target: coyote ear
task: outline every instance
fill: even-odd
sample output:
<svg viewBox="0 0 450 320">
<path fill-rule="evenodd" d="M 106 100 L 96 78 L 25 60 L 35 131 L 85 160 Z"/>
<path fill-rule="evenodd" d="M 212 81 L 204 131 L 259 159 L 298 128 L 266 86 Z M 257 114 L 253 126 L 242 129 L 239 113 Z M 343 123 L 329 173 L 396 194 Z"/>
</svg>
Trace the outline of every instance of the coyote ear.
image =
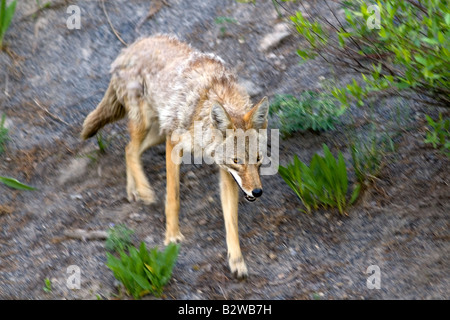
<svg viewBox="0 0 450 320">
<path fill-rule="evenodd" d="M 211 109 L 210 116 L 212 125 L 219 130 L 223 132 L 227 129 L 232 128 L 231 124 L 231 120 L 228 114 L 221 104 L 217 102 L 215 102 L 212 107 Z"/>
<path fill-rule="evenodd" d="M 257 130 L 261 129 L 265 129 L 267 126 L 267 117 L 268 119 L 269 104 L 268 99 L 269 98 L 265 97 L 249 111 L 250 114 L 253 128 Z"/>
</svg>

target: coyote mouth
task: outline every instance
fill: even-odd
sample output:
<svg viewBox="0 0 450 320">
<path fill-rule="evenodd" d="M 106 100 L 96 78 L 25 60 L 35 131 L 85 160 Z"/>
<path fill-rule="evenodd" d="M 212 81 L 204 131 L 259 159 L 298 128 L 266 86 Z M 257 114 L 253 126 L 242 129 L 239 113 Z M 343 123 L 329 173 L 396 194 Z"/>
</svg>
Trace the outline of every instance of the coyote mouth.
<svg viewBox="0 0 450 320">
<path fill-rule="evenodd" d="M 246 194 L 244 196 L 246 200 L 250 202 L 254 202 L 256 199 L 256 197 L 250 196 Z"/>
<path fill-rule="evenodd" d="M 257 198 L 252 196 L 247 194 L 248 193 L 244 191 L 241 186 L 238 182 L 235 176 L 235 175 L 230 172 L 231 176 L 232 176 L 236 183 L 239 187 L 243 193 L 246 200 L 250 202 L 254 202 L 256 199 Z"/>
</svg>

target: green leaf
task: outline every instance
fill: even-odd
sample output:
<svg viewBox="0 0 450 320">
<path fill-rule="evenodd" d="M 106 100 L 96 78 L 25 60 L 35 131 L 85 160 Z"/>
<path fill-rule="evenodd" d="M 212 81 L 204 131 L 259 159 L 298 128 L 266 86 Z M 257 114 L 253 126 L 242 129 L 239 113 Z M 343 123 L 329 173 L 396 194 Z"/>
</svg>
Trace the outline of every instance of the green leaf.
<svg viewBox="0 0 450 320">
<path fill-rule="evenodd" d="M 3 24 L 3 30 L 5 33 L 8 28 L 14 15 L 17 2 L 16 0 L 15 0 L 11 2 L 11 3 L 6 9 Z"/>
<path fill-rule="evenodd" d="M 149 282 L 146 278 L 141 275 L 134 273 L 130 273 L 131 277 L 135 280 L 140 287 L 145 290 L 151 290 L 152 288 L 151 284 Z"/>
<path fill-rule="evenodd" d="M 427 43 L 431 45 L 438 45 L 439 43 L 439 41 L 434 38 L 422 37 L 421 40 L 422 41 Z"/>
<path fill-rule="evenodd" d="M 6 33 L 6 29 L 4 29 L 4 24 L 6 12 L 6 0 L 0 0 L 1 1 L 0 6 L 0 38 L 5 31 Z"/>
<path fill-rule="evenodd" d="M 425 66 L 427 66 L 427 60 L 425 58 L 418 54 L 415 54 L 414 57 L 416 61 Z"/>
<path fill-rule="evenodd" d="M 27 185 L 22 183 L 17 180 L 13 178 L 6 177 L 0 176 L 0 182 L 1 182 L 10 187 L 15 189 L 22 190 L 36 190 L 36 188 Z"/>
<path fill-rule="evenodd" d="M 310 54 L 306 51 L 298 49 L 297 52 L 298 55 L 305 60 L 310 59 Z"/>
<path fill-rule="evenodd" d="M 338 168 L 337 172 L 339 175 L 339 180 L 342 186 L 342 191 L 345 197 L 348 187 L 348 178 L 347 171 L 345 163 L 343 156 L 341 152 L 339 152 L 338 159 Z"/>
<path fill-rule="evenodd" d="M 357 199 L 360 193 L 361 188 L 361 184 L 357 183 L 352 193 L 351 198 L 349 202 L 350 205 L 352 205 Z"/>
<path fill-rule="evenodd" d="M 438 40 L 440 44 L 444 44 L 445 42 L 445 37 L 443 33 L 442 32 L 438 32 Z"/>
</svg>

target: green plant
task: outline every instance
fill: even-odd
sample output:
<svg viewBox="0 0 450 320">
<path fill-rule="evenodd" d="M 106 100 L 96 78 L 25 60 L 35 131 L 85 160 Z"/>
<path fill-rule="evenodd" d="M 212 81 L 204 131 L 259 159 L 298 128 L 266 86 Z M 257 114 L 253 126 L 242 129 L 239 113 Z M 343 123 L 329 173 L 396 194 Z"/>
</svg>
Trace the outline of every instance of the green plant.
<svg viewBox="0 0 450 320">
<path fill-rule="evenodd" d="M 12 19 L 14 15 L 17 2 L 17 0 L 12 1 L 8 7 L 6 4 L 6 0 L 0 0 L 0 49 L 4 48 L 3 47 L 3 42 L 4 36 L 10 25 Z"/>
<path fill-rule="evenodd" d="M 4 113 L 0 121 L 0 154 L 4 152 L 6 145 L 6 143 L 9 139 L 9 134 L 8 136 L 9 131 L 8 130 L 5 126 L 6 116 Z"/>
<path fill-rule="evenodd" d="M 345 87 L 335 87 L 331 92 L 345 106 L 354 101 L 363 106 L 366 99 L 374 100 L 387 95 L 395 95 L 422 102 L 428 105 L 450 107 L 450 7 L 447 0 L 394 0 L 376 1 L 375 6 L 368 7 L 367 0 L 347 0 L 340 2 L 345 11 L 345 22 L 341 23 L 338 18 L 331 22 L 327 15 L 312 14 L 307 18 L 299 11 L 291 17 L 299 34 L 310 44 L 297 51 L 302 60 L 319 56 L 331 65 L 339 64 L 361 77 L 359 82 L 356 77 Z M 330 16 L 335 16 L 334 9 L 330 8 Z M 327 6 L 329 1 L 323 1 Z"/>
<path fill-rule="evenodd" d="M 350 138 L 350 148 L 355 175 L 359 183 L 364 184 L 369 180 L 374 180 L 374 178 L 378 176 L 382 167 L 383 159 L 385 159 L 386 153 L 395 151 L 394 143 L 387 133 L 383 134 L 378 137 L 375 131 L 375 126 L 372 126 L 372 129 L 369 133 L 367 139 L 359 138 Z"/>
<path fill-rule="evenodd" d="M 105 248 L 109 251 L 116 251 L 118 252 L 123 251 L 132 244 L 131 235 L 134 234 L 134 231 L 128 228 L 125 225 L 121 224 L 116 226 L 111 227 L 107 232 L 107 238 L 105 242 Z"/>
<path fill-rule="evenodd" d="M 110 144 L 110 140 L 106 140 L 104 139 L 101 131 L 96 135 L 97 143 L 99 148 L 99 152 L 102 153 L 104 153 L 109 145 Z"/>
<path fill-rule="evenodd" d="M 226 32 L 226 25 L 239 23 L 238 22 L 236 19 L 229 17 L 223 16 L 219 16 L 215 18 L 214 23 L 220 26 L 220 30 L 221 36 L 224 36 Z"/>
<path fill-rule="evenodd" d="M 88 158 L 93 162 L 97 162 L 100 156 L 106 152 L 106 150 L 111 143 L 111 142 L 116 136 L 117 135 L 113 135 L 108 138 L 108 139 L 104 138 L 103 134 L 100 130 L 96 136 L 96 139 L 98 147 L 98 149 L 92 151 L 85 154 L 82 154 L 78 156 L 85 158 L 84 157 Z"/>
<path fill-rule="evenodd" d="M 357 199 L 361 187 L 357 183 L 348 201 L 347 199 L 348 185 L 348 180 L 347 169 L 341 152 L 339 152 L 337 160 L 333 155 L 325 144 L 323 145 L 324 157 L 315 154 L 312 158 L 309 166 L 299 160 L 295 154 L 293 163 L 288 164 L 287 167 L 280 166 L 279 171 L 280 175 L 301 200 L 305 207 L 308 213 L 313 209 L 317 209 L 321 206 L 326 207 L 337 207 L 340 213 L 344 214 L 347 206 L 351 204 Z"/>
<path fill-rule="evenodd" d="M 1 182 L 9 187 L 20 190 L 36 190 L 36 188 L 32 187 L 22 183 L 17 180 L 16 179 L 2 176 L 0 176 L 0 182 Z"/>
<path fill-rule="evenodd" d="M 296 131 L 310 129 L 316 131 L 334 129 L 334 125 L 338 122 L 339 117 L 345 112 L 346 108 L 339 107 L 335 104 L 335 100 L 331 95 L 323 93 L 319 93 L 312 91 L 303 91 L 298 98 L 292 95 L 276 95 L 273 100 L 270 106 L 270 114 L 277 116 L 280 130 L 283 136 L 288 136 Z"/>
<path fill-rule="evenodd" d="M 431 127 L 426 134 L 426 139 L 423 141 L 426 143 L 431 143 L 434 149 L 439 148 L 441 152 L 445 154 L 446 156 L 450 158 L 450 118 L 443 119 L 442 113 L 439 114 L 439 119 L 435 121 L 428 115 L 425 115 L 429 126 Z"/>
<path fill-rule="evenodd" d="M 47 293 L 53 292 L 52 291 L 51 283 L 50 279 L 46 278 L 44 281 L 44 285 L 43 290 Z"/>
<path fill-rule="evenodd" d="M 38 7 L 40 10 L 51 7 L 51 1 L 48 1 L 42 5 L 40 4 L 40 0 L 36 0 L 36 3 Z"/>
<path fill-rule="evenodd" d="M 131 246 L 128 247 L 129 254 L 126 254 L 123 250 L 119 252 L 120 259 L 107 252 L 107 265 L 113 272 L 115 277 L 123 284 L 130 295 L 132 295 L 135 299 L 139 299 L 143 296 L 150 293 L 156 296 L 161 296 L 164 287 L 171 278 L 173 268 L 177 258 L 179 250 L 179 246 L 172 243 L 167 246 L 165 250 L 161 252 L 156 247 L 148 251 L 144 242 L 141 242 L 139 249 Z"/>
</svg>

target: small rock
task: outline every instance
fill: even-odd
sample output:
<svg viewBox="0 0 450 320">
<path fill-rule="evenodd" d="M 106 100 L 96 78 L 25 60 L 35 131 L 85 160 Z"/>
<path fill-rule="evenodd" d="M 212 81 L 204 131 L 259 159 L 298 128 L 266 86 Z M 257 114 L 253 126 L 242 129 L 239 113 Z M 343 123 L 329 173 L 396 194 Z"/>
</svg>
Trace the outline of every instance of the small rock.
<svg viewBox="0 0 450 320">
<path fill-rule="evenodd" d="M 273 32 L 268 34 L 264 37 L 260 43 L 259 50 L 264 52 L 277 46 L 281 43 L 281 41 L 288 37 L 290 33 L 289 25 L 285 23 L 280 23 L 274 26 L 274 30 Z"/>
<path fill-rule="evenodd" d="M 58 178 L 59 185 L 63 185 L 69 182 L 73 183 L 74 182 L 81 180 L 86 173 L 91 160 L 86 157 L 81 158 L 74 158 L 69 165 L 65 165 L 60 171 L 60 175 Z"/>
<path fill-rule="evenodd" d="M 185 179 L 195 179 L 197 178 L 194 172 L 190 171 L 188 172 L 187 172 L 185 177 L 187 178 Z"/>
<path fill-rule="evenodd" d="M 277 255 L 275 253 L 271 252 L 272 253 L 268 253 L 270 254 L 268 255 L 271 260 L 275 260 L 277 257 Z"/>
<path fill-rule="evenodd" d="M 263 92 L 263 88 L 257 85 L 253 82 L 250 80 L 246 79 L 242 79 L 239 81 L 239 85 L 245 88 L 245 89 L 251 98 L 252 97 L 259 95 Z"/>
<path fill-rule="evenodd" d="M 133 214 L 130 214 L 129 218 L 132 220 L 136 221 L 137 222 L 142 222 L 144 219 L 141 214 L 135 213 L 131 213 Z"/>
<path fill-rule="evenodd" d="M 278 56 L 274 53 L 272 52 L 266 55 L 268 56 L 265 56 L 269 59 L 278 59 Z"/>
</svg>

